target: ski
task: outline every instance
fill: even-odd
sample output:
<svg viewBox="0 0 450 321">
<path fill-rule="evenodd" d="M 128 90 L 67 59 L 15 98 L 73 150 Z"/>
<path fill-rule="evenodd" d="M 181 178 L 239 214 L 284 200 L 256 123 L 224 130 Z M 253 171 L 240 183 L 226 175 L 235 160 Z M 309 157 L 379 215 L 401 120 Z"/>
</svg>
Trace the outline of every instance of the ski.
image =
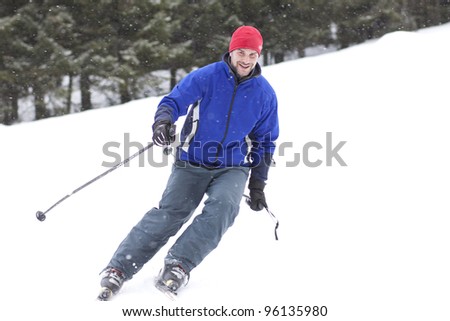
<svg viewBox="0 0 450 321">
<path fill-rule="evenodd" d="M 176 287 L 173 286 L 173 280 L 167 280 L 165 284 L 161 279 L 157 278 L 154 283 L 155 287 L 168 298 L 174 302 L 177 297 Z M 113 297 L 115 294 L 110 288 L 106 287 L 102 287 L 99 294 L 98 293 L 97 300 L 100 301 L 110 301 Z"/>
<path fill-rule="evenodd" d="M 155 283 L 155 287 L 161 292 L 168 298 L 174 302 L 177 296 L 177 293 L 174 291 L 161 281 L 159 280 L 158 279 Z"/>
<path fill-rule="evenodd" d="M 108 301 L 113 297 L 113 293 L 112 290 L 106 287 L 103 287 L 100 292 L 97 298 L 97 300 L 102 301 Z"/>
<path fill-rule="evenodd" d="M 169 288 L 164 284 L 161 282 L 155 282 L 155 287 L 168 298 L 174 302 L 177 297 L 177 293 Z M 109 301 L 113 298 L 114 294 L 111 289 L 110 289 L 106 287 L 102 287 L 97 297 L 98 302 L 99 301 Z"/>
</svg>

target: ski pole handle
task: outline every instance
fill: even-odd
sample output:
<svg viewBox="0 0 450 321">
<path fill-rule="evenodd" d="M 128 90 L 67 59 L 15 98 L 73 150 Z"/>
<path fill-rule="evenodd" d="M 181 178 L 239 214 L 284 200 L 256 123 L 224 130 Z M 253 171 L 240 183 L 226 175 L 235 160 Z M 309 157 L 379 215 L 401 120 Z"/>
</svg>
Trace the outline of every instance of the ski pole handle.
<svg viewBox="0 0 450 321">
<path fill-rule="evenodd" d="M 172 124 L 169 130 L 169 144 L 166 145 L 163 150 L 164 155 L 171 155 L 173 150 L 170 144 L 174 142 L 176 138 L 176 125 L 174 124 Z"/>
</svg>

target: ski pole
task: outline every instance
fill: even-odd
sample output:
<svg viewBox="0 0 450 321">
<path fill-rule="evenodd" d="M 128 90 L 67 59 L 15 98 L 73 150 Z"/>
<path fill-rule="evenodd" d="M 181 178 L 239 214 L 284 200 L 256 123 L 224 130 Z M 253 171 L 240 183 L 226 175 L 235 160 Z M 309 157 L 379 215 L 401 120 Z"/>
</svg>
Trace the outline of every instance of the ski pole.
<svg viewBox="0 0 450 321">
<path fill-rule="evenodd" d="M 274 230 L 275 236 L 275 240 L 278 240 L 278 237 L 277 230 L 279 226 L 279 222 L 275 215 L 269 210 L 268 206 L 265 206 L 265 208 L 267 212 L 271 217 L 275 224 L 275 228 Z M 251 198 L 247 195 L 245 194 L 243 195 L 245 199 L 247 204 L 250 206 L 251 204 Z"/>
<path fill-rule="evenodd" d="M 66 195 L 54 204 L 44 212 L 40 211 L 36 211 L 36 216 L 39 221 L 44 221 L 46 218 L 46 213 L 47 213 L 55 207 L 74 194 L 86 187 L 94 182 L 110 173 L 121 166 L 128 163 L 130 161 L 134 158 L 141 154 L 152 147 L 154 145 L 153 143 L 149 143 L 148 145 L 129 157 L 96 177 L 87 182 L 73 191 L 69 194 Z"/>
</svg>

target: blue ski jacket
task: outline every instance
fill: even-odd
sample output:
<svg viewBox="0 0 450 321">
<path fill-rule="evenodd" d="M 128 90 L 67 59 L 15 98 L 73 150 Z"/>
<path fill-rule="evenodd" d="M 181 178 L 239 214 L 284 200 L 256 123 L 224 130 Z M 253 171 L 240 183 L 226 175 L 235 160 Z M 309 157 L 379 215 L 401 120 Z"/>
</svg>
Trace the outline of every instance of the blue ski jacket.
<svg viewBox="0 0 450 321">
<path fill-rule="evenodd" d="M 189 73 L 170 93 L 161 100 L 155 115 L 155 122 L 162 121 L 168 121 L 173 124 L 182 116 L 187 115 L 185 122 L 180 134 L 180 144 L 177 149 L 177 159 L 201 166 L 215 168 L 235 166 L 262 166 L 267 168 L 259 173 L 261 181 L 267 179 L 268 164 L 264 160 L 271 159 L 275 149 L 275 141 L 278 137 L 279 131 L 276 94 L 270 84 L 261 74 L 261 68 L 258 63 L 251 74 L 247 78 L 239 79 L 228 63 L 229 53 L 223 56 L 222 61 L 210 64 Z"/>
</svg>

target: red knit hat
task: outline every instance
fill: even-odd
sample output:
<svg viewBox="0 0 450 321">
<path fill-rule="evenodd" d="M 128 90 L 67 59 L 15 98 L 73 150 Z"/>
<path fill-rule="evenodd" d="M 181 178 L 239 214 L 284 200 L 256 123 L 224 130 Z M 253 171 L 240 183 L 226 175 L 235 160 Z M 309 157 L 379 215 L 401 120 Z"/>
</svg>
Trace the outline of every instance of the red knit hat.
<svg viewBox="0 0 450 321">
<path fill-rule="evenodd" d="M 235 30 L 232 36 L 229 46 L 229 52 L 233 51 L 233 50 L 242 48 L 245 49 L 249 49 L 257 51 L 260 56 L 262 48 L 263 42 L 262 37 L 260 33 L 256 28 L 249 26 L 242 26 Z"/>
</svg>

